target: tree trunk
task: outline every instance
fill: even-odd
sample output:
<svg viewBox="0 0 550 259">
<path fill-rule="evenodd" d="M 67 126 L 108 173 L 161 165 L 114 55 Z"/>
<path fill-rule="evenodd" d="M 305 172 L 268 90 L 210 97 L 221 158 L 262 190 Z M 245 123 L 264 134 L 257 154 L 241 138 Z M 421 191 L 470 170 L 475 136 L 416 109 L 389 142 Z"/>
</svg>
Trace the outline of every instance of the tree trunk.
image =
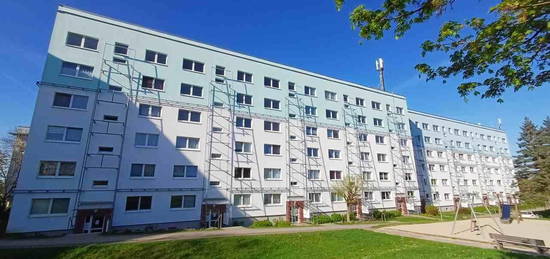
<svg viewBox="0 0 550 259">
<path fill-rule="evenodd" d="M 347 203 L 347 214 L 346 212 L 347 216 L 347 222 L 351 222 L 350 213 L 350 205 L 351 204 Z"/>
</svg>

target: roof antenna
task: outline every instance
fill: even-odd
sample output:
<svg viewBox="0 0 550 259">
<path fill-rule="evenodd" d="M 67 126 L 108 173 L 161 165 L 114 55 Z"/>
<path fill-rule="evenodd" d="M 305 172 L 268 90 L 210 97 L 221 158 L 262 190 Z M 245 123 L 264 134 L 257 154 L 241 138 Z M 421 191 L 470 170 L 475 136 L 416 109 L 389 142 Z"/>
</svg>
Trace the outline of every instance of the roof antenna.
<svg viewBox="0 0 550 259">
<path fill-rule="evenodd" d="M 502 123 L 501 119 L 499 118 L 497 118 L 497 125 L 498 129 L 501 129 Z"/>
<path fill-rule="evenodd" d="M 384 70 L 383 60 L 382 58 L 378 58 L 375 63 L 376 63 L 376 70 L 379 72 L 380 88 L 383 91 L 385 91 L 384 76 L 383 72 Z"/>
</svg>

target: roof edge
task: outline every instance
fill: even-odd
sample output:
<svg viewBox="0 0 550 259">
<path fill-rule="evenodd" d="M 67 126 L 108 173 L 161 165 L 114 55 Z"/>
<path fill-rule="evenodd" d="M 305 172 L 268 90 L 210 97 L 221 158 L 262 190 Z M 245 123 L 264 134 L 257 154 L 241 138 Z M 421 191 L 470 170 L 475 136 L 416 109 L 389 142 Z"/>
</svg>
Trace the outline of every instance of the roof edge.
<svg viewBox="0 0 550 259">
<path fill-rule="evenodd" d="M 408 109 L 410 113 L 414 113 L 420 115 L 427 116 L 439 119 L 441 119 L 457 123 L 464 124 L 471 126 L 488 130 L 496 131 L 507 134 L 504 130 L 488 126 L 478 125 L 477 124 L 461 120 L 446 117 L 425 112 L 417 111 L 412 109 Z"/>
</svg>

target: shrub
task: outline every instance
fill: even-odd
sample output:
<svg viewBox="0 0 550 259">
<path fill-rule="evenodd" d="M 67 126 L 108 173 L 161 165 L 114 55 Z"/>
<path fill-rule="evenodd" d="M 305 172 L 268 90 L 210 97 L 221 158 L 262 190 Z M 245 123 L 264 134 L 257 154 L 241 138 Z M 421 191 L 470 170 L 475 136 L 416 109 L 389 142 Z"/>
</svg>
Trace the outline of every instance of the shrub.
<svg viewBox="0 0 550 259">
<path fill-rule="evenodd" d="M 320 214 L 312 217 L 312 223 L 317 224 L 323 224 L 330 223 L 332 222 L 332 218 L 329 216 L 324 214 Z"/>
<path fill-rule="evenodd" d="M 329 217 L 331 217 L 332 222 L 343 222 L 344 220 L 344 216 L 341 214 L 333 214 Z"/>
<path fill-rule="evenodd" d="M 471 212 L 470 208 L 466 207 L 463 207 L 459 208 L 459 209 L 458 213 L 462 215 L 471 214 Z"/>
<path fill-rule="evenodd" d="M 439 215 L 439 211 L 438 207 L 437 207 L 433 205 L 429 205 L 425 207 L 426 214 L 430 215 L 435 216 Z"/>
<path fill-rule="evenodd" d="M 291 222 L 283 220 L 275 220 L 274 222 L 274 226 L 277 227 L 291 227 Z"/>
<path fill-rule="evenodd" d="M 487 213 L 485 206 L 478 206 L 473 208 L 476 213 Z M 492 212 L 490 213 L 496 213 L 498 210 L 498 206 L 492 205 L 486 207 Z"/>
<path fill-rule="evenodd" d="M 254 228 L 268 227 L 272 227 L 273 225 L 273 223 L 271 221 L 267 220 L 262 220 L 258 221 L 254 221 L 251 227 Z"/>
<path fill-rule="evenodd" d="M 396 210 L 380 211 L 376 209 L 372 211 L 372 217 L 375 219 L 383 219 L 383 215 L 386 220 L 397 217 L 402 216 L 402 214 L 401 212 Z"/>
</svg>

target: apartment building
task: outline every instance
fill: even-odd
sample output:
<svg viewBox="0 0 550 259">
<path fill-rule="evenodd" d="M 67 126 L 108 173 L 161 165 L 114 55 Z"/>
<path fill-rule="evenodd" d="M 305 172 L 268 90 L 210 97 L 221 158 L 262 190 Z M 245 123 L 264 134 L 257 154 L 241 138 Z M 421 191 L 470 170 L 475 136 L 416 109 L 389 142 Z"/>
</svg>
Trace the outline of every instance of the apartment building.
<svg viewBox="0 0 550 259">
<path fill-rule="evenodd" d="M 467 207 L 469 203 L 476 205 L 487 204 L 512 203 L 513 195 L 518 190 L 514 187 L 514 180 L 513 163 L 505 132 L 496 129 L 416 111 L 409 111 L 410 124 L 413 137 L 416 163 L 421 196 L 427 203 L 437 206 L 444 210 L 452 210 L 456 204 Z"/>
<path fill-rule="evenodd" d="M 112 229 L 206 227 L 245 224 L 257 219 L 284 219 L 294 222 L 303 222 L 318 213 L 344 212 L 347 208 L 343 198 L 333 192 L 335 185 L 347 175 L 363 179 L 364 193 L 355 211 L 363 215 L 375 209 L 397 209 L 406 213 L 419 211 L 427 191 L 421 192 L 417 171 L 422 160 L 416 158 L 413 134 L 417 129 L 408 122 L 420 113 L 409 111 L 405 97 L 220 48 L 60 5 L 57 13 L 32 121 L 28 144 L 14 197 L 8 232 L 42 232 L 51 231 L 100 232 Z"/>
</svg>

